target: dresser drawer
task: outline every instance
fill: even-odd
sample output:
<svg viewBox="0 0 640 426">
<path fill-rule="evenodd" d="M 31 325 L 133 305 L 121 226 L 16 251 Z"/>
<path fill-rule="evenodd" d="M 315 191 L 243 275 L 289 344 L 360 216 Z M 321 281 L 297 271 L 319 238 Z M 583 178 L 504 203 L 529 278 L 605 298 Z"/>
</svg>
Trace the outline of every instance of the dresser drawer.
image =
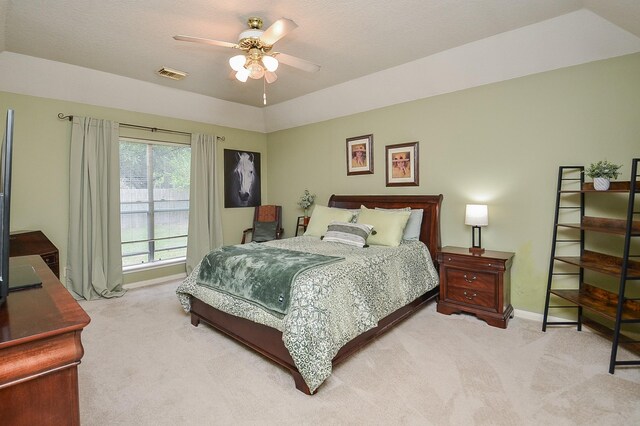
<svg viewBox="0 0 640 426">
<path fill-rule="evenodd" d="M 481 291 L 488 293 L 495 294 L 496 288 L 496 275 L 494 274 L 483 272 L 478 272 L 467 270 L 447 267 L 445 268 L 446 280 L 449 287 L 453 287 Z"/>
<path fill-rule="evenodd" d="M 440 264 L 445 264 L 453 267 L 458 266 L 466 268 L 472 268 L 478 270 L 489 271 L 487 270 L 505 271 L 505 262 L 499 260 L 480 257 L 472 257 L 465 255 L 443 253 L 439 255 L 438 260 Z"/>
<path fill-rule="evenodd" d="M 450 302 L 462 303 L 472 307 L 481 308 L 493 312 L 497 312 L 495 296 L 495 292 L 489 292 L 476 289 L 477 290 L 461 287 L 449 287 L 447 290 L 446 300 Z"/>
</svg>

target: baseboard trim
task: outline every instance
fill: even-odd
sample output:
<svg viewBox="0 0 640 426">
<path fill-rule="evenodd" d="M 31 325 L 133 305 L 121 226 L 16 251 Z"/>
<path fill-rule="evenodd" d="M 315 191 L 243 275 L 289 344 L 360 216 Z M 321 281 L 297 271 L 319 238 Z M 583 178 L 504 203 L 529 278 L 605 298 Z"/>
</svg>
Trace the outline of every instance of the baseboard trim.
<svg viewBox="0 0 640 426">
<path fill-rule="evenodd" d="M 543 314 L 518 309 L 514 309 L 514 316 L 520 318 L 535 321 L 542 323 L 543 321 Z M 548 316 L 548 321 L 554 321 L 552 322 L 561 321 L 567 321 L 566 319 L 552 316 Z"/>
<path fill-rule="evenodd" d="M 186 278 L 186 273 L 179 273 L 181 274 L 176 274 L 168 276 L 161 277 L 153 279 L 124 284 L 123 287 L 125 289 L 132 289 L 154 285 L 165 283 L 167 282 Z"/>
</svg>

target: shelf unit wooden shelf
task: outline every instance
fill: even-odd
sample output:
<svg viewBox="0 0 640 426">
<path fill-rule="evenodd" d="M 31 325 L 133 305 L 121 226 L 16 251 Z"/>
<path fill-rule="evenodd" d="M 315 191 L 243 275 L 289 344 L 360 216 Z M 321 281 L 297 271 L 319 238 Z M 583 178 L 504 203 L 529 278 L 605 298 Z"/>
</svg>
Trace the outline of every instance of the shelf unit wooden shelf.
<svg viewBox="0 0 640 426">
<path fill-rule="evenodd" d="M 622 219 L 601 218 L 597 217 L 584 216 L 582 219 L 582 223 L 559 223 L 557 227 L 564 227 L 608 234 L 619 235 L 626 235 L 627 231 L 626 224 L 627 226 L 626 220 Z M 631 236 L 640 236 L 640 222 L 636 221 L 632 222 Z"/>
<path fill-rule="evenodd" d="M 616 277 L 620 277 L 622 270 L 623 258 L 585 250 L 582 256 L 561 256 L 555 257 L 555 260 L 567 263 L 585 269 Z M 629 260 L 627 262 L 627 279 L 640 279 L 640 262 Z"/>
<path fill-rule="evenodd" d="M 582 182 L 581 189 L 577 189 L 559 190 L 558 192 L 562 194 L 579 193 L 590 193 L 588 192 L 601 193 L 605 192 L 608 193 L 629 193 L 631 188 L 631 181 L 616 181 L 610 183 L 609 189 L 605 191 L 600 190 L 596 190 L 591 182 Z M 577 166 L 573 167 L 569 166 L 560 166 L 571 169 L 583 167 L 581 166 Z"/>
<path fill-rule="evenodd" d="M 637 299 L 627 295 L 633 287 L 637 296 L 640 291 L 640 263 L 638 254 L 632 254 L 631 238 L 640 237 L 640 210 L 637 206 L 636 195 L 640 190 L 638 167 L 639 159 L 632 160 L 630 181 L 612 182 L 607 191 L 594 190 L 593 183 L 584 183 L 584 166 L 563 166 L 559 167 L 553 237 L 542 331 L 546 331 L 547 325 L 576 325 L 578 330 L 584 325 L 611 339 L 612 343 L 609 372 L 613 374 L 617 365 L 640 365 L 640 342 L 624 332 L 623 325 L 640 324 L 640 304 Z M 586 194 L 628 194 L 626 219 L 586 216 L 585 211 Z M 623 237 L 624 243 L 619 255 L 606 254 L 585 249 L 585 236 L 591 232 Z M 578 316 L 575 321 L 549 321 L 549 309 L 560 309 L 575 308 Z M 559 245 L 568 242 L 579 244 L 579 254 L 571 256 L 555 254 Z M 578 280 L 577 288 L 557 288 L 555 278 L 561 276 L 574 276 Z M 604 283 L 597 282 L 601 274 L 618 280 L 617 293 L 600 288 Z M 621 361 L 617 359 L 618 346 L 625 347 L 637 355 L 638 359 Z M 559 222 L 560 211 L 579 214 L 579 222 Z M 580 234 L 574 238 L 558 238 L 559 228 Z M 613 324 L 612 328 L 592 318 L 583 315 L 585 310 L 606 321 Z M 577 268 L 577 272 L 566 272 L 566 267 L 556 273 L 556 268 L 560 263 Z M 552 295 L 569 304 L 552 304 Z M 590 271 L 590 282 L 584 283 L 585 271 Z M 579 201 L 574 197 L 579 194 Z"/>
<path fill-rule="evenodd" d="M 616 320 L 618 301 L 618 295 L 595 286 L 583 283 L 580 290 L 558 289 L 551 289 L 552 293 L 564 299 L 600 315 L 604 318 L 614 321 Z M 622 316 L 623 320 L 640 320 L 640 304 L 633 300 L 626 300 L 624 303 Z"/>
</svg>

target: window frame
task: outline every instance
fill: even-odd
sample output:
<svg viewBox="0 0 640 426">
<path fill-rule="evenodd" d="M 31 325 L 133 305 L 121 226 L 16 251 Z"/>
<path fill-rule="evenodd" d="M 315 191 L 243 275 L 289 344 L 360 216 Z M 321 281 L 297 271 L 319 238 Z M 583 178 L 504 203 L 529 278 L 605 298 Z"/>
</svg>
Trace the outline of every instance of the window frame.
<svg viewBox="0 0 640 426">
<path fill-rule="evenodd" d="M 186 208 L 172 209 L 172 211 L 176 211 L 187 212 L 187 222 L 190 205 L 190 200 L 154 200 L 153 174 L 153 161 L 147 161 L 147 181 L 148 201 L 140 201 L 124 202 L 120 199 L 120 215 L 127 214 L 146 214 L 147 220 L 147 239 L 138 240 L 124 241 L 121 234 L 121 256 L 123 260 L 127 257 L 138 256 L 142 254 L 147 254 L 147 260 L 141 263 L 131 265 L 123 266 L 123 272 L 129 272 L 186 263 L 186 249 L 188 240 L 184 245 L 166 248 L 156 249 L 156 242 L 159 241 L 180 238 L 188 238 L 187 234 L 178 235 L 167 237 L 156 237 L 155 232 L 155 214 L 162 209 L 156 209 L 155 204 L 162 201 L 170 201 L 185 202 L 189 203 Z M 137 143 L 145 145 L 147 150 L 147 159 L 152 158 L 150 154 L 155 146 L 163 145 L 168 146 L 183 146 L 191 149 L 190 144 L 179 142 L 171 142 L 145 138 L 122 136 L 119 137 L 119 144 L 126 143 Z M 156 258 L 156 253 L 169 250 L 181 249 L 185 248 L 185 256 L 170 259 L 158 260 L 150 260 Z M 147 241 L 147 251 L 124 255 L 122 251 L 124 244 L 141 243 Z M 137 205 L 146 205 L 146 210 L 122 211 L 122 205 Z M 190 188 L 191 182 L 188 183 Z M 191 165 L 189 164 L 189 172 Z"/>
</svg>

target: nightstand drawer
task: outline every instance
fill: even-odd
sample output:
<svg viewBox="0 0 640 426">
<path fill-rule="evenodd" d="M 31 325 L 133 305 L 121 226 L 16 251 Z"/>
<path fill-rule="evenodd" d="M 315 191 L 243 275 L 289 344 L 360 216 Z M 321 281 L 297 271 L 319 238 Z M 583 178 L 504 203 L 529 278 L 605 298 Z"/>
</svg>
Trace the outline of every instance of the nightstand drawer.
<svg viewBox="0 0 640 426">
<path fill-rule="evenodd" d="M 495 292 L 490 292 L 461 287 L 449 287 L 447 290 L 447 301 L 462 303 L 474 307 L 482 308 L 492 312 L 497 312 L 495 296 Z"/>
<path fill-rule="evenodd" d="M 440 263 L 444 263 L 451 266 L 461 266 L 467 268 L 472 268 L 480 270 L 492 270 L 494 269 L 500 271 L 505 269 L 504 262 L 494 260 L 480 257 L 472 257 L 461 255 L 447 254 L 443 254 L 439 260 Z"/>
<path fill-rule="evenodd" d="M 50 265 L 58 263 L 58 254 L 54 253 L 52 254 L 41 255 L 46 264 L 50 266 Z"/>
<path fill-rule="evenodd" d="M 453 287 L 481 291 L 493 294 L 495 294 L 496 288 L 496 277 L 494 274 L 458 269 L 447 267 L 445 271 L 448 287 Z"/>
</svg>

